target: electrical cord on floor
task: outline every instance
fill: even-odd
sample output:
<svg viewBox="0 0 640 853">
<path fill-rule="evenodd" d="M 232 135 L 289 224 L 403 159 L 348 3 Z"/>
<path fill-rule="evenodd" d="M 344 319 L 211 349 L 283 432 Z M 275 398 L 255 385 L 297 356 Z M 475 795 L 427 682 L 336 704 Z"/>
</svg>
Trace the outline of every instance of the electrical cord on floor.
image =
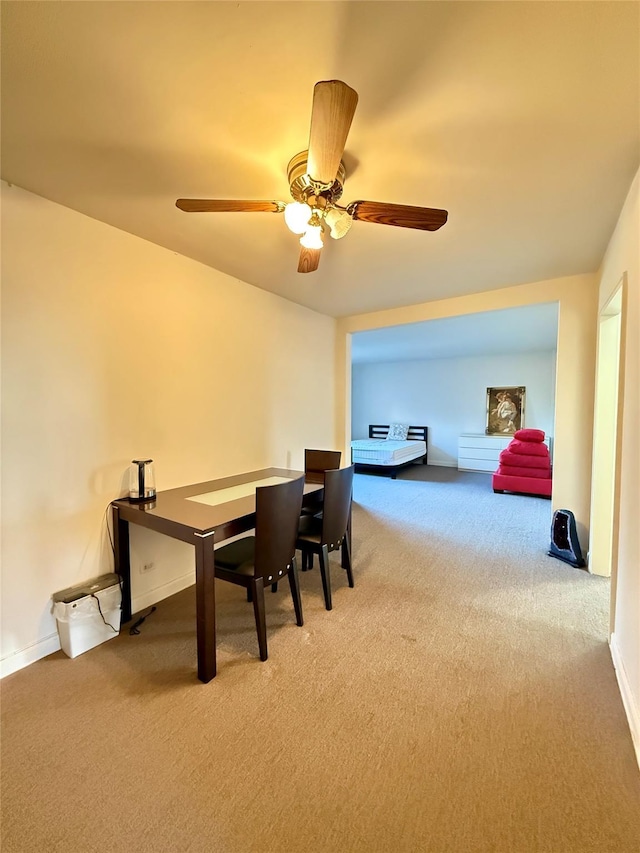
<svg viewBox="0 0 640 853">
<path fill-rule="evenodd" d="M 97 603 L 99 612 L 104 624 L 111 628 L 112 631 L 117 634 L 120 633 L 118 629 L 114 628 L 114 626 L 107 622 L 102 612 L 100 601 L 97 595 L 91 592 L 91 597 L 95 599 Z"/>
<path fill-rule="evenodd" d="M 156 606 L 152 606 L 148 613 L 140 618 L 130 627 L 129 632 L 130 635 L 139 635 L 140 633 L 139 627 L 145 620 L 149 616 L 157 610 Z"/>
</svg>

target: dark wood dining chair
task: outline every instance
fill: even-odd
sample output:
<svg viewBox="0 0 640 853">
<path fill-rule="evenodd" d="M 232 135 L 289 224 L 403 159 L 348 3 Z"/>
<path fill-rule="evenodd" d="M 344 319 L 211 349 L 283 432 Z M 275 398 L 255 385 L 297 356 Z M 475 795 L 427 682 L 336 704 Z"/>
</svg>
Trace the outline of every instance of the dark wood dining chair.
<svg viewBox="0 0 640 853">
<path fill-rule="evenodd" d="M 309 515 L 300 518 L 296 547 L 302 551 L 303 570 L 310 566 L 314 554 L 318 554 L 326 609 L 331 611 L 332 607 L 329 561 L 329 552 L 342 548 L 349 587 L 354 588 L 349 537 L 349 526 L 351 506 L 354 464 L 347 468 L 325 471 L 323 512 L 321 517 Z"/>
<path fill-rule="evenodd" d="M 341 451 L 331 450 L 305 449 L 305 474 L 310 475 L 317 474 L 321 478 L 325 471 L 339 468 L 341 461 Z"/>
<path fill-rule="evenodd" d="M 262 662 L 268 659 L 265 613 L 264 585 L 274 585 L 286 575 L 288 579 L 298 627 L 303 625 L 303 619 L 296 563 L 296 539 L 301 510 L 304 486 L 304 477 L 275 485 L 256 488 L 256 515 L 255 536 L 248 536 L 215 550 L 214 554 L 216 578 L 242 586 L 247 589 L 247 597 L 253 602 L 260 656 Z"/>
<path fill-rule="evenodd" d="M 308 481 L 315 482 L 324 482 L 324 475 L 326 470 L 332 470 L 340 467 L 341 457 L 341 451 L 331 450 L 305 449 L 305 474 Z M 307 507 L 303 507 L 302 511 L 302 515 L 322 515 L 322 502 L 317 502 Z"/>
</svg>

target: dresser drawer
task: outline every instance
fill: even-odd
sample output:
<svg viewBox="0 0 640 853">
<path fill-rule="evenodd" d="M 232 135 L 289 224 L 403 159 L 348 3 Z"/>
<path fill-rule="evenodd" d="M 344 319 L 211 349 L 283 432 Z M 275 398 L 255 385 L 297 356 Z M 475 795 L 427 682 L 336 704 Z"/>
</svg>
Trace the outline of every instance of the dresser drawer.
<svg viewBox="0 0 640 853">
<path fill-rule="evenodd" d="M 502 449 L 496 448 L 471 448 L 459 447 L 458 452 L 458 458 L 474 459 L 479 460 L 497 461 L 500 453 Z"/>
<path fill-rule="evenodd" d="M 498 466 L 498 462 L 494 460 L 486 460 L 460 457 L 458 459 L 458 470 L 464 471 L 495 472 Z"/>
<path fill-rule="evenodd" d="M 508 437 L 479 435 L 460 435 L 458 442 L 459 449 L 486 450 L 490 452 L 497 452 L 506 448 L 512 439 L 512 435 Z"/>
</svg>

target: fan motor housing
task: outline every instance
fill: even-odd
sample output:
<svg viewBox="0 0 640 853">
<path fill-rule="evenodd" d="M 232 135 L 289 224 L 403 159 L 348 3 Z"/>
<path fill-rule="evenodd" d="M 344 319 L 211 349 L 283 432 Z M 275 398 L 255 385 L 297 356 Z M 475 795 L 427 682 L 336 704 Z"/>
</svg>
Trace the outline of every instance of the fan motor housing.
<svg viewBox="0 0 640 853">
<path fill-rule="evenodd" d="M 330 187 L 313 182 L 307 171 L 308 150 L 306 150 L 294 156 L 290 161 L 287 167 L 287 172 L 291 195 L 296 202 L 308 202 L 311 197 L 324 198 L 329 204 L 337 201 L 342 195 L 344 182 L 346 175 L 344 164 L 340 162 L 335 181 Z"/>
</svg>

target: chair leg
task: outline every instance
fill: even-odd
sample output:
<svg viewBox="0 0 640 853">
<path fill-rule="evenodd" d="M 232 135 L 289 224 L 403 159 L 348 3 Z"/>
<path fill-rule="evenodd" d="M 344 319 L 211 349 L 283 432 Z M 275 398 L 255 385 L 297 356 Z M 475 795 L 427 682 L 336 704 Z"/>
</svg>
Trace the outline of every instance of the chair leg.
<svg viewBox="0 0 640 853">
<path fill-rule="evenodd" d="M 303 624 L 302 606 L 298 581 L 296 560 L 294 555 L 291 568 L 288 573 L 288 579 L 292 596 L 296 618 L 296 622 L 298 626 L 302 626 Z"/>
<path fill-rule="evenodd" d="M 329 558 L 328 546 L 326 544 L 321 547 L 319 555 L 320 567 L 322 581 L 326 610 L 332 610 L 331 587 L 330 583 Z"/>
<path fill-rule="evenodd" d="M 343 541 L 343 546 L 341 549 L 341 567 L 347 569 L 347 559 L 350 559 L 350 553 L 352 540 L 351 521 L 351 510 L 350 512 L 347 527 Z M 347 555 L 347 547 L 349 550 L 349 555 Z M 344 542 L 346 542 L 346 546 L 345 548 Z"/>
<path fill-rule="evenodd" d="M 342 543 L 342 559 L 343 565 L 347 573 L 348 583 L 350 588 L 354 588 L 354 582 L 352 570 L 350 547 L 347 534 L 346 533 Z"/>
<path fill-rule="evenodd" d="M 268 657 L 267 646 L 264 591 L 264 583 L 263 578 L 258 578 L 253 581 L 252 588 L 254 610 L 258 640 L 261 661 L 266 661 Z"/>
<path fill-rule="evenodd" d="M 246 594 L 247 592 L 247 600 L 250 604 L 253 600 L 253 599 L 251 587 L 247 587 Z"/>
<path fill-rule="evenodd" d="M 272 593 L 276 593 L 278 589 L 278 582 L 276 582 L 271 585 L 271 589 Z"/>
<path fill-rule="evenodd" d="M 313 567 L 313 551 L 306 549 L 302 549 L 302 561 L 301 570 L 304 572 L 311 570 Z"/>
</svg>

